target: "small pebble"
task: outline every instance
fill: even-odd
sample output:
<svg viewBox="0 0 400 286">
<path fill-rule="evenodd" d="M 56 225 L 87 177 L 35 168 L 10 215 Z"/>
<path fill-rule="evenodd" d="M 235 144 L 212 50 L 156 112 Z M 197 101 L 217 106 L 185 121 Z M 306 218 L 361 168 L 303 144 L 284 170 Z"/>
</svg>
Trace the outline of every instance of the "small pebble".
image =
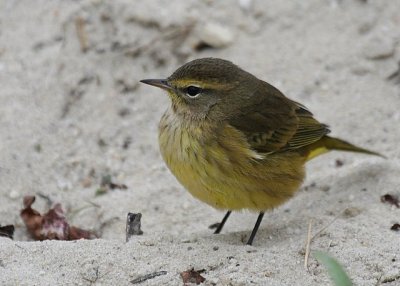
<svg viewBox="0 0 400 286">
<path fill-rule="evenodd" d="M 358 216 L 362 211 L 362 210 L 356 207 L 348 207 L 350 208 L 346 208 L 343 214 L 344 217 L 349 218 Z"/>
<path fill-rule="evenodd" d="M 246 248 L 246 252 L 249 253 L 253 253 L 257 252 L 257 248 L 251 245 L 246 245 L 245 248 Z"/>
<path fill-rule="evenodd" d="M 361 35 L 369 33 L 375 27 L 377 22 L 376 17 L 375 15 L 365 15 L 365 19 L 361 20 L 361 23 L 358 27 L 358 31 Z"/>
<path fill-rule="evenodd" d="M 229 263 L 232 264 L 237 264 L 238 262 L 235 258 L 231 258 L 230 260 L 229 258 Z"/>
<path fill-rule="evenodd" d="M 373 68 L 370 63 L 367 63 L 362 62 L 358 63 L 354 66 L 351 68 L 351 72 L 356 75 L 361 76 L 365 75 L 371 72 L 372 69 L 373 71 Z"/>
<path fill-rule="evenodd" d="M 233 33 L 228 27 L 215 23 L 208 23 L 200 30 L 199 35 L 200 40 L 205 43 L 214 48 L 221 48 L 226 46 L 232 43 L 234 39 L 234 37 Z"/>
<path fill-rule="evenodd" d="M 344 161 L 340 159 L 336 159 L 335 162 L 335 166 L 338 167 L 342 167 L 344 165 Z"/>
<path fill-rule="evenodd" d="M 296 227 L 293 231 L 293 233 L 298 235 L 299 234 L 302 232 L 301 229 L 297 228 Z"/>
<path fill-rule="evenodd" d="M 372 37 L 368 42 L 364 48 L 363 55 L 364 53 L 365 58 L 369 59 L 374 60 L 382 59 L 390 57 L 394 55 L 395 47 L 393 40 L 391 38 L 382 36 L 375 36 L 377 37 Z"/>
<path fill-rule="evenodd" d="M 250 10 L 250 9 L 252 5 L 253 0 L 238 0 L 238 3 L 241 8 L 245 10 Z"/>
<path fill-rule="evenodd" d="M 9 198 L 12 199 L 16 199 L 20 197 L 20 193 L 17 191 L 16 190 L 12 190 L 9 194 Z"/>
<path fill-rule="evenodd" d="M 330 186 L 326 185 L 322 186 L 321 185 L 321 190 L 324 192 L 328 192 L 330 190 Z"/>
</svg>

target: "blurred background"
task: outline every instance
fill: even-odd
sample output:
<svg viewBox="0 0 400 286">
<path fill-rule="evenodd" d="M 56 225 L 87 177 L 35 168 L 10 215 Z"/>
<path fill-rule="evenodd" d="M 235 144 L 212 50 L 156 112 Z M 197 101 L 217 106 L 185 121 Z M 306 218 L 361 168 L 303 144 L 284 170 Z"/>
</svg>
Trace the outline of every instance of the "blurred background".
<svg viewBox="0 0 400 286">
<path fill-rule="evenodd" d="M 195 200 L 179 185 L 163 163 L 158 151 L 157 130 L 158 121 L 170 102 L 162 91 L 139 84 L 140 79 L 168 77 L 179 66 L 192 59 L 203 57 L 218 57 L 230 60 L 249 72 L 279 88 L 284 94 L 308 107 L 319 120 L 329 125 L 335 135 L 384 154 L 392 160 L 385 161 L 353 154 L 333 153 L 312 162 L 308 167 L 309 174 L 300 195 L 268 216 L 258 237 L 275 237 L 277 241 L 304 232 L 309 218 L 328 219 L 349 202 L 362 209 L 379 203 L 379 195 L 398 187 L 400 128 L 400 77 L 399 72 L 400 50 L 400 1 L 335 0 L 285 1 L 238 0 L 216 1 L 155 1 L 100 0 L 74 1 L 23 1 L 1 0 L 0 9 L 0 224 L 15 224 L 17 240 L 30 240 L 19 216 L 23 195 L 30 194 L 49 198 L 54 202 L 61 202 L 72 224 L 97 231 L 103 238 L 123 240 L 126 213 L 130 211 L 143 213 L 142 225 L 146 236 L 166 233 L 175 237 L 196 234 L 203 236 L 209 235 L 208 226 L 220 220 L 223 214 Z M 253 227 L 255 214 L 245 213 L 234 217 L 225 228 L 224 238 L 235 241 Z M 360 223 L 344 222 L 344 238 L 347 227 L 365 228 L 370 212 Z M 41 211 L 47 210 L 47 200 L 39 198 L 34 207 Z M 104 188 L 104 179 L 128 188 Z M 362 190 L 373 190 L 374 195 Z"/>
</svg>

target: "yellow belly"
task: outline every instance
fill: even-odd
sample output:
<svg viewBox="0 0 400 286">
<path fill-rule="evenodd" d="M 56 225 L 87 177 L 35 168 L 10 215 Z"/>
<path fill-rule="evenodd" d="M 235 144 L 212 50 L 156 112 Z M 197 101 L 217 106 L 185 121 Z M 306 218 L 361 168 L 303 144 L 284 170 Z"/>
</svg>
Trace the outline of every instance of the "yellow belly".
<svg viewBox="0 0 400 286">
<path fill-rule="evenodd" d="M 168 167 L 178 180 L 193 196 L 215 208 L 233 210 L 248 209 L 258 211 L 266 210 L 277 206 L 289 199 L 300 186 L 304 177 L 304 168 L 305 158 L 294 152 L 279 153 L 261 156 L 250 149 L 242 134 L 229 125 L 222 127 L 218 132 L 212 131 L 205 125 L 194 125 L 186 126 L 182 120 L 170 111 L 164 115 L 159 128 L 159 141 L 161 153 Z"/>
</svg>

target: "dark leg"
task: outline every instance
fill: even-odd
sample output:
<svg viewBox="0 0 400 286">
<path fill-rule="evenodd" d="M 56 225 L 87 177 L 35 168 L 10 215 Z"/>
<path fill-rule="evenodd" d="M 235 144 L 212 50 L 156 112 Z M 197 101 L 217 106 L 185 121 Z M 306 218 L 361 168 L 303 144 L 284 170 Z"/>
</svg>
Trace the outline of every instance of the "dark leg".
<svg viewBox="0 0 400 286">
<path fill-rule="evenodd" d="M 215 234 L 219 234 L 221 231 L 224 225 L 231 213 L 231 211 L 228 211 L 225 215 L 222 220 L 219 224 L 217 228 L 214 233 Z"/>
<path fill-rule="evenodd" d="M 259 216 L 258 217 L 255 225 L 253 229 L 249 239 L 248 240 L 247 245 L 252 245 L 254 239 L 260 225 L 264 215 L 264 212 L 260 212 Z"/>
</svg>

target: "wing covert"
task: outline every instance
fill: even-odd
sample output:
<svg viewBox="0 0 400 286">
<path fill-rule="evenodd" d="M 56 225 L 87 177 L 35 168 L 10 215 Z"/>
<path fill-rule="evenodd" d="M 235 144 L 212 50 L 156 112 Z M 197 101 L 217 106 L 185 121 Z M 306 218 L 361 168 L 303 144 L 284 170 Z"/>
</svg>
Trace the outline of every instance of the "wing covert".
<svg viewBox="0 0 400 286">
<path fill-rule="evenodd" d="M 263 94 L 253 95 L 261 97 L 261 101 L 257 105 L 244 106 L 240 111 L 239 115 L 229 119 L 229 124 L 241 131 L 245 135 L 248 142 L 253 149 L 259 152 L 266 153 L 270 153 L 288 150 L 294 150 L 313 143 L 317 141 L 329 132 L 328 126 L 317 121 L 309 111 L 303 106 L 287 98 L 274 87 L 271 91 L 271 86 L 267 84 L 263 90 Z"/>
</svg>

